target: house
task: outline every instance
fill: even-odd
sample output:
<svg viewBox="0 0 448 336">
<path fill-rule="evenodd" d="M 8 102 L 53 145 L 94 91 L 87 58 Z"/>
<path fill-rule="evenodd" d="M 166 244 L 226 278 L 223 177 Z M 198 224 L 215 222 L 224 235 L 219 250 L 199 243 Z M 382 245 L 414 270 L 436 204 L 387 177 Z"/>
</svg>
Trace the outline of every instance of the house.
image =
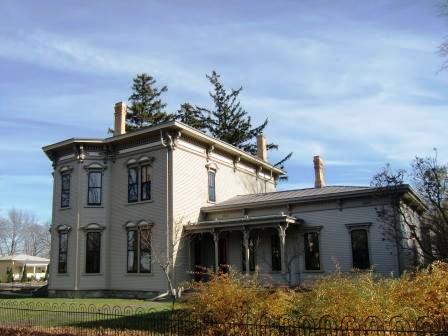
<svg viewBox="0 0 448 336">
<path fill-rule="evenodd" d="M 115 105 L 115 124 L 113 137 L 102 139 L 72 138 L 44 147 L 44 151 L 53 164 L 54 172 L 51 259 L 49 286 L 49 295 L 70 296 L 150 296 L 168 290 L 167 280 L 161 266 L 165 265 L 175 287 L 187 280 L 202 277 L 196 271 L 204 267 L 225 271 L 228 266 L 248 274 L 256 273 L 267 282 L 294 285 L 338 269 L 349 273 L 353 268 L 374 270 L 383 275 L 397 275 L 412 264 L 415 248 L 412 239 L 405 242 L 406 249 L 398 248 L 394 242 L 384 238 L 383 230 L 376 213 L 377 206 L 387 204 L 387 198 L 379 196 L 376 188 L 349 186 L 325 186 L 323 162 L 318 156 L 314 158 L 316 178 L 314 188 L 276 192 L 283 171 L 268 162 L 265 136 L 257 137 L 258 154 L 254 156 L 177 121 L 168 122 L 129 133 L 125 132 L 126 105 L 120 102 Z M 424 205 L 409 186 L 403 185 L 399 191 L 414 210 Z"/>
<path fill-rule="evenodd" d="M 22 277 L 25 266 L 27 270 L 27 276 L 28 280 L 43 280 L 45 276 L 50 259 L 34 256 L 25 255 L 0 256 L 0 282 L 4 283 L 8 281 L 8 272 L 12 270 L 13 281 L 20 281 Z"/>
</svg>

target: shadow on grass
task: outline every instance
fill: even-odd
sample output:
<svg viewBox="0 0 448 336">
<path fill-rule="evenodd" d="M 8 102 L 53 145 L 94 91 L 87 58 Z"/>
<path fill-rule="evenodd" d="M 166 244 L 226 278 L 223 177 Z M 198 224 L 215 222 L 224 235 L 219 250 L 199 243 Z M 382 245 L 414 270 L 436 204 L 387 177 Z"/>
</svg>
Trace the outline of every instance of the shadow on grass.
<svg viewBox="0 0 448 336">
<path fill-rule="evenodd" d="M 168 332 L 180 332 L 180 334 L 184 334 L 198 327 L 198 322 L 188 319 L 186 311 L 178 310 L 176 312 L 166 311 L 162 311 L 143 313 L 132 315 L 121 316 L 105 315 L 97 316 L 93 319 L 89 321 L 78 321 L 66 324 L 66 326 L 79 328 L 96 329 L 133 330 L 146 331 L 164 334 Z"/>
</svg>

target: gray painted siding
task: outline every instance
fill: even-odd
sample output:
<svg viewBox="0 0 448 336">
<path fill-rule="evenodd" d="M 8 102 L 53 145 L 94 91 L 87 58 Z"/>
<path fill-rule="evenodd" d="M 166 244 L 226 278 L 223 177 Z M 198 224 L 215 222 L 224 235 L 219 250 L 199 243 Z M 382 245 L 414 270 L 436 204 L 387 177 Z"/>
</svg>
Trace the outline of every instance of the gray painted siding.
<svg viewBox="0 0 448 336">
<path fill-rule="evenodd" d="M 216 198 L 217 202 L 225 200 L 239 194 L 247 194 L 263 190 L 274 191 L 275 185 L 272 180 L 267 182 L 244 170 L 234 170 L 233 164 L 229 164 L 229 159 L 223 158 L 218 155 L 211 155 L 208 161 L 207 160 L 205 149 L 199 147 L 195 148 L 184 146 L 181 143 L 173 152 L 173 210 L 174 224 L 178 232 L 180 231 L 179 227 L 189 223 L 194 223 L 199 221 L 200 208 L 214 203 L 208 202 L 208 167 L 210 166 L 216 169 Z M 175 283 L 179 284 L 191 278 L 188 272 L 190 261 L 189 241 L 185 241 L 179 246 L 174 246 L 175 262 Z M 174 237 L 176 232 L 173 233 L 173 242 L 177 242 L 180 240 Z"/>
<path fill-rule="evenodd" d="M 51 257 L 50 290 L 75 289 L 75 278 L 76 260 L 78 258 L 79 290 L 109 289 L 114 290 L 133 290 L 156 291 L 164 290 L 166 286 L 163 274 L 157 263 L 153 261 L 151 274 L 127 274 L 126 232 L 124 225 L 129 221 L 136 223 L 142 220 L 153 222 L 152 239 L 154 251 L 162 255 L 166 249 L 167 234 L 166 229 L 167 225 L 166 212 L 167 197 L 166 184 L 167 175 L 166 166 L 166 157 L 167 149 L 158 147 L 130 153 L 117 158 L 115 163 L 109 162 L 105 166 L 101 160 L 86 160 L 81 163 L 74 161 L 67 163 L 72 166 L 70 198 L 71 204 L 70 209 L 60 209 L 60 200 L 61 179 L 58 170 L 63 164 L 57 167 L 54 175 L 53 216 L 53 224 Z M 154 157 L 152 176 L 152 201 L 128 204 L 127 199 L 127 161 L 132 158 L 138 158 L 144 155 Z M 105 227 L 101 236 L 101 273 L 93 275 L 85 273 L 86 231 L 76 228 L 78 212 L 78 199 L 79 201 L 79 223 L 80 227 L 91 223 L 95 223 Z M 106 167 L 103 173 L 103 190 L 101 207 L 87 207 L 87 172 L 84 168 L 92 163 L 98 163 Z M 58 246 L 58 236 L 55 227 L 61 223 L 72 227 L 68 237 L 69 242 L 68 251 L 68 274 L 57 274 Z M 79 237 L 77 248 L 77 232 Z"/>
<path fill-rule="evenodd" d="M 303 231 L 301 227 L 291 227 L 287 230 L 286 247 L 286 260 L 290 267 L 291 283 L 295 284 L 312 279 L 323 274 L 335 272 L 338 268 L 343 272 L 351 272 L 352 266 L 351 236 L 346 224 L 371 223 L 368 234 L 370 261 L 375 271 L 384 276 L 399 275 L 396 247 L 393 242 L 384 239 L 382 223 L 377 220 L 376 205 L 367 200 L 355 200 L 351 202 L 346 202 L 341 209 L 337 203 L 320 204 L 321 210 L 318 205 L 292 206 L 290 210 L 292 215 L 303 220 L 306 228 L 320 228 L 320 254 L 321 268 L 320 272 L 305 270 Z M 273 282 L 288 283 L 288 274 L 284 275 L 277 272 L 271 272 L 270 248 L 270 236 L 276 232 L 262 229 L 256 253 L 256 261 L 259 268 L 261 278 Z M 241 270 L 241 234 L 233 231 L 229 236 L 229 261 L 236 270 Z M 249 210 L 249 216 L 256 216 L 281 213 L 287 209 L 286 205 L 282 207 L 253 209 Z M 209 219 L 229 217 L 226 212 L 208 214 Z M 235 217 L 242 216 L 234 211 Z"/>
</svg>

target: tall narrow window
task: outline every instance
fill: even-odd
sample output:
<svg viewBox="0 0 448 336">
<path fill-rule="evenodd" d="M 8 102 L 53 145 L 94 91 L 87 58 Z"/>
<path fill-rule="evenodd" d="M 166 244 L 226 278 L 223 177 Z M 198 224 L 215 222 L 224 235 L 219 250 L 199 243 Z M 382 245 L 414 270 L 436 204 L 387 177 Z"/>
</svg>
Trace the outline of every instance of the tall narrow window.
<svg viewBox="0 0 448 336">
<path fill-rule="evenodd" d="M 129 203 L 138 201 L 138 168 L 136 167 L 132 167 L 128 169 L 128 201 Z"/>
<path fill-rule="evenodd" d="M 58 262 L 58 273 L 67 273 L 67 261 L 68 241 L 68 232 L 64 231 L 65 232 L 59 232 L 59 241 Z"/>
<path fill-rule="evenodd" d="M 305 259 L 305 266 L 306 270 L 320 270 L 320 263 L 319 240 L 319 232 L 308 232 L 304 233 L 304 237 Z"/>
<path fill-rule="evenodd" d="M 68 208 L 70 204 L 70 176 L 72 176 L 68 173 L 65 173 L 61 175 L 61 208 Z"/>
<path fill-rule="evenodd" d="M 143 273 L 150 273 L 151 271 L 151 234 L 150 229 L 146 228 L 140 230 L 140 272 Z"/>
<path fill-rule="evenodd" d="M 101 205 L 102 193 L 102 172 L 97 170 L 92 170 L 94 171 L 89 171 L 88 176 L 88 205 Z"/>
<path fill-rule="evenodd" d="M 86 273 L 100 273 L 101 246 L 101 232 L 87 232 L 86 238 L 87 242 L 86 251 Z"/>
<path fill-rule="evenodd" d="M 216 202 L 216 194 L 215 181 L 216 173 L 213 171 L 209 171 L 208 174 L 208 200 L 211 202 Z"/>
<path fill-rule="evenodd" d="M 280 241 L 280 237 L 277 235 L 272 235 L 271 238 L 271 263 L 272 271 L 281 271 L 281 262 Z"/>
<path fill-rule="evenodd" d="M 141 167 L 141 199 L 142 201 L 151 199 L 151 167 L 148 165 Z"/>
<path fill-rule="evenodd" d="M 127 272 L 130 273 L 137 273 L 138 271 L 138 234 L 137 230 L 129 230 L 127 233 Z"/>
<path fill-rule="evenodd" d="M 363 229 L 356 229 L 351 231 L 352 252 L 353 262 L 353 268 L 360 269 L 369 269 L 370 267 L 369 251 L 368 244 L 368 239 L 367 230 Z"/>
</svg>

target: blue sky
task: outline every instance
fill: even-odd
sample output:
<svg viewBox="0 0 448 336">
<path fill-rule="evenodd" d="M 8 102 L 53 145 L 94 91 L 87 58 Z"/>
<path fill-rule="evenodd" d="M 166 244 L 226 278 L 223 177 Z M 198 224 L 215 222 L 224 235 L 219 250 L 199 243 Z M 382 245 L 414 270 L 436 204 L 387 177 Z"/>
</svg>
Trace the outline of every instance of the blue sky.
<svg viewBox="0 0 448 336">
<path fill-rule="evenodd" d="M 429 154 L 437 146 L 441 160 L 447 162 L 448 151 L 445 145 L 448 116 L 448 72 L 439 72 L 443 61 L 438 54 L 438 47 L 446 35 L 448 19 L 441 16 L 438 1 L 426 0 L 352 1 L 346 0 L 238 1 L 11 1 L 2 1 L 2 17 L 0 30 L 0 216 L 10 208 L 17 207 L 32 211 L 43 221 L 50 219 L 52 184 L 50 163 L 41 151 L 42 146 L 70 137 L 104 137 L 113 120 L 113 103 L 129 98 L 132 78 L 139 72 L 149 72 L 170 89 L 165 96 L 169 110 L 174 111 L 185 101 L 204 106 L 210 104 L 205 74 L 217 69 L 228 87 L 244 86 L 241 102 L 257 123 L 269 117 L 266 137 L 280 145 L 279 153 L 269 153 L 273 162 L 291 150 L 295 154 L 287 166 L 289 181 L 280 185 L 282 189 L 312 186 L 313 181 L 312 156 L 320 153 L 326 162 L 327 184 L 357 185 L 368 184 L 373 174 L 388 162 L 397 167 L 405 167 L 415 155 Z"/>
</svg>

